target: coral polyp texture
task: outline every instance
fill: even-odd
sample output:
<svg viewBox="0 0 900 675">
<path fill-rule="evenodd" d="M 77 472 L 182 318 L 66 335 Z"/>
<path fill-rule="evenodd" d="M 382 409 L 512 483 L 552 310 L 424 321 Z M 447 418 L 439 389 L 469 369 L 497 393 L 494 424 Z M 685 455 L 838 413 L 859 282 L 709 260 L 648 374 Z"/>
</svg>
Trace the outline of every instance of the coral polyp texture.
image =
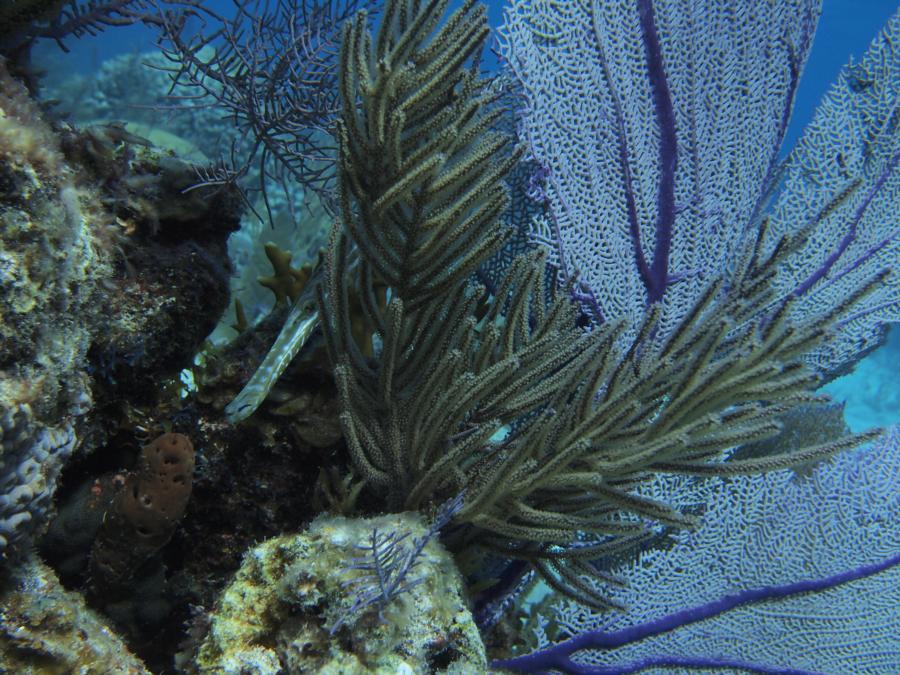
<svg viewBox="0 0 900 675">
<path fill-rule="evenodd" d="M 84 598 L 76 591 L 66 589 L 56 577 L 55 572 L 35 557 L 26 559 L 14 572 L 0 593 L 0 672 L 24 675 L 43 675 L 59 673 L 114 673 L 118 675 L 150 675 L 150 671 L 98 613 L 86 605 Z"/>
<path fill-rule="evenodd" d="M 61 429 L 48 428 L 36 423 L 28 406 L 23 405 L 11 410 L 5 410 L 0 413 L 0 559 L 8 557 L 16 546 L 23 544 L 40 531 L 52 509 L 52 500 L 59 474 L 75 445 L 75 437 L 71 428 Z"/>
</svg>

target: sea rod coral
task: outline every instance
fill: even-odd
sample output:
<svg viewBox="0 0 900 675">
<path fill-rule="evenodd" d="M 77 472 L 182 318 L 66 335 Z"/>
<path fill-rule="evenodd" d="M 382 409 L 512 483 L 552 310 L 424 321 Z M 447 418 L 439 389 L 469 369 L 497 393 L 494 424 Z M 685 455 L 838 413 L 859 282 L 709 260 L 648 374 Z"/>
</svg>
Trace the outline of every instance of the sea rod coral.
<svg viewBox="0 0 900 675">
<path fill-rule="evenodd" d="M 467 2 L 431 37 L 445 3 L 391 2 L 377 38 L 368 38 L 362 18 L 347 27 L 341 68 L 344 109 L 339 128 L 342 223 L 335 228 L 319 305 L 343 409 L 341 419 L 355 466 L 391 509 L 418 509 L 464 491 L 467 498 L 455 521 L 464 527 L 455 534 L 457 547 L 481 546 L 529 564 L 552 588 L 599 608 L 614 604 L 600 587 L 585 580 L 603 574 L 596 561 L 633 547 L 647 535 L 647 521 L 679 527 L 695 524 L 695 518 L 676 507 L 634 492 L 649 474 L 752 474 L 824 457 L 872 438 L 873 434 L 850 436 L 763 456 L 721 462 L 724 450 L 778 433 L 778 416 L 814 401 L 819 377 L 805 366 L 804 356 L 827 340 L 824 327 L 842 320 L 883 283 L 885 272 L 873 269 L 824 317 L 798 322 L 792 314 L 794 298 L 779 297 L 774 285 L 779 269 L 804 248 L 804 233 L 786 233 L 770 248 L 768 223 L 761 219 L 737 246 L 727 274 L 714 275 L 674 320 L 665 303 L 643 300 L 631 311 L 645 310 L 639 320 L 608 320 L 585 333 L 576 324 L 576 310 L 564 291 L 544 306 L 544 257 L 524 255 L 513 264 L 480 315 L 476 311 L 485 289 L 471 282 L 471 273 L 499 247 L 505 234 L 497 219 L 507 203 L 502 181 L 516 155 L 488 125 L 496 113 L 489 88 L 481 87 L 464 61 L 478 52 L 485 35 L 475 3 Z M 376 359 L 367 359 L 350 328 L 347 297 L 356 293 L 382 340 Z M 389 301 L 384 307 L 375 301 L 375 283 L 387 284 Z"/>
</svg>

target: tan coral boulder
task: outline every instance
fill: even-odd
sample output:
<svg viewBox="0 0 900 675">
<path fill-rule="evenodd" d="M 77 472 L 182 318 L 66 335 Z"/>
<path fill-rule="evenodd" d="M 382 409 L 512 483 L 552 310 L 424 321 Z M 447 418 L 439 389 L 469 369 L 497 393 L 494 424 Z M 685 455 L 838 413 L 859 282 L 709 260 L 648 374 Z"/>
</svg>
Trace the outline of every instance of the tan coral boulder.
<svg viewBox="0 0 900 675">
<path fill-rule="evenodd" d="M 0 594 L 0 672 L 27 675 L 46 675 L 76 673 L 103 675 L 114 673 L 121 675 L 141 675 L 150 673 L 141 661 L 129 651 L 125 644 L 84 601 L 81 595 L 64 589 L 51 569 L 33 556 L 17 567 L 11 577 L 3 579 Z"/>
<path fill-rule="evenodd" d="M 351 561 L 365 555 L 357 546 L 364 546 L 374 531 L 408 536 L 400 542 L 409 550 L 416 538 L 425 535 L 427 529 L 419 515 L 410 513 L 355 520 L 328 516 L 318 517 L 304 533 L 273 538 L 250 550 L 231 585 L 226 589 L 210 619 L 209 630 L 195 662 L 200 673 L 313 673 L 351 675 L 355 673 L 487 673 L 486 657 L 480 636 L 462 596 L 462 580 L 446 550 L 435 540 L 428 541 L 408 579 L 410 587 L 380 609 L 373 605 L 361 611 L 350 610 L 365 586 L 364 573 L 350 567 Z"/>
</svg>

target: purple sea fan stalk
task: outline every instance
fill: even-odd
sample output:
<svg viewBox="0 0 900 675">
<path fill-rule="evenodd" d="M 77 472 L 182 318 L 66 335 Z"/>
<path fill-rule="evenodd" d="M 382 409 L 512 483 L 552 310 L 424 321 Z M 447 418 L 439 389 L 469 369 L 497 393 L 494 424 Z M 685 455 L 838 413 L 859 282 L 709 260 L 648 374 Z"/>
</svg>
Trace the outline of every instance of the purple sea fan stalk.
<svg viewBox="0 0 900 675">
<path fill-rule="evenodd" d="M 677 533 L 672 547 L 645 551 L 636 562 L 616 571 L 629 583 L 613 595 L 630 610 L 598 613 L 569 600 L 557 604 L 555 619 L 561 636 L 572 636 L 555 646 L 541 628 L 537 636 L 541 648 L 535 655 L 498 664 L 531 673 L 551 669 L 580 673 L 633 672 L 652 666 L 693 667 L 731 667 L 759 672 L 884 673 L 900 670 L 900 507 L 900 430 L 896 427 L 872 447 L 842 454 L 805 476 L 787 471 L 691 484 L 683 478 L 658 479 L 649 492 L 655 497 L 706 506 L 701 528 Z"/>
</svg>

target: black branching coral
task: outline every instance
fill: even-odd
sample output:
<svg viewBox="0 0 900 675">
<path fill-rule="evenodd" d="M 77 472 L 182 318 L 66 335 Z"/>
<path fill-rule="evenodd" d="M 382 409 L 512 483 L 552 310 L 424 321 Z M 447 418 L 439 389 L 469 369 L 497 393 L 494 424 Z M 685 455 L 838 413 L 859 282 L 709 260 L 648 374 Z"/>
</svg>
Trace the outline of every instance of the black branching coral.
<svg viewBox="0 0 900 675">
<path fill-rule="evenodd" d="M 94 35 L 111 26 L 121 26 L 135 24 L 151 4 L 151 0 L 3 0 L 0 4 L 0 53 L 9 56 L 29 47 L 34 40 L 43 38 L 56 41 L 61 48 L 67 49 L 63 41 L 69 37 L 81 38 L 85 35 Z"/>
<path fill-rule="evenodd" d="M 159 47 L 171 64 L 172 94 L 180 93 L 181 102 L 193 100 L 196 108 L 214 107 L 237 128 L 246 142 L 232 148 L 231 157 L 200 176 L 202 184 L 235 184 L 250 174 L 263 201 L 269 222 L 274 220 L 272 197 L 276 185 L 290 208 L 295 208 L 293 193 L 298 186 L 316 195 L 327 208 L 332 202 L 335 148 L 330 133 L 340 105 L 337 89 L 338 46 L 341 24 L 359 9 L 375 6 L 375 0 L 280 0 L 274 3 L 263 0 L 233 0 L 231 13 L 223 15 L 215 4 L 196 0 L 170 0 L 142 19 L 159 30 Z"/>
<path fill-rule="evenodd" d="M 826 338 L 825 325 L 791 325 L 785 322 L 791 300 L 776 305 L 770 281 L 785 257 L 803 244 L 804 233 L 784 237 L 771 254 L 762 254 L 764 222 L 737 259 L 727 279 L 714 282 L 666 340 L 657 337 L 658 308 L 651 307 L 635 327 L 613 322 L 584 332 L 567 288 L 547 302 L 543 255 L 519 256 L 490 295 L 472 277 L 507 237 L 499 219 L 509 203 L 504 180 L 518 157 L 506 137 L 490 129 L 499 114 L 492 91 L 477 76 L 478 59 L 488 32 L 484 8 L 468 2 L 439 26 L 447 1 L 390 0 L 378 36 L 370 38 L 363 14 L 345 27 L 339 74 L 343 108 L 338 127 L 339 151 L 338 182 L 342 220 L 333 233 L 319 305 L 342 405 L 341 423 L 356 466 L 369 485 L 393 509 L 422 509 L 464 492 L 466 501 L 456 516 L 459 545 L 479 545 L 530 563 L 554 588 L 600 608 L 610 603 L 593 580 L 604 577 L 594 562 L 636 544 L 646 535 L 648 522 L 689 527 L 692 517 L 634 491 L 651 473 L 728 474 L 760 472 L 822 457 L 870 438 L 871 433 L 782 454 L 722 462 L 725 450 L 777 434 L 779 414 L 818 400 L 811 392 L 818 382 L 800 358 Z M 360 343 L 352 331 L 350 302 L 358 302 L 380 338 L 375 346 Z M 827 319 L 836 320 L 879 282 L 872 278 Z M 636 336 L 623 351 L 624 334 Z"/>
</svg>

